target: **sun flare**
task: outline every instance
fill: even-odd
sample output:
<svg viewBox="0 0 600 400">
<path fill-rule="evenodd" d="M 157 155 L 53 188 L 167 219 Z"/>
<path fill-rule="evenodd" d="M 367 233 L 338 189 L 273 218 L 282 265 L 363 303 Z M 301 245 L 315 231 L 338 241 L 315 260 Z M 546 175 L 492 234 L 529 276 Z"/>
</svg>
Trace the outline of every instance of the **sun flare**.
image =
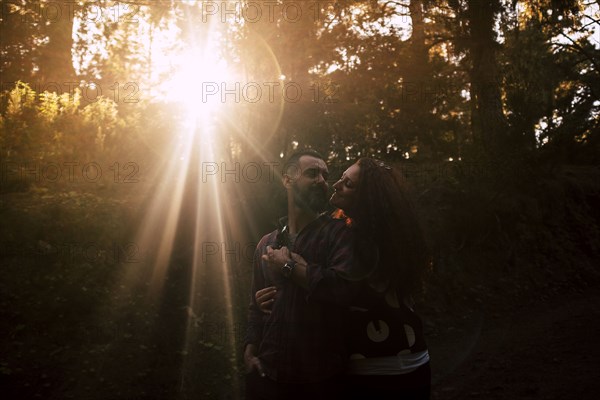
<svg viewBox="0 0 600 400">
<path fill-rule="evenodd" d="M 213 49 L 207 48 L 193 48 L 175 57 L 177 65 L 174 75 L 162 84 L 167 92 L 165 100 L 181 104 L 188 111 L 197 115 L 202 115 L 209 111 L 214 111 L 222 102 L 218 92 L 222 86 L 232 79 L 226 61 L 219 57 Z"/>
<path fill-rule="evenodd" d="M 192 125 L 206 132 L 212 121 L 223 116 L 225 102 L 222 98 L 221 88 L 227 88 L 235 79 L 232 69 L 221 55 L 221 48 L 223 36 L 219 25 L 197 32 L 191 27 L 194 37 L 190 37 L 190 33 L 182 37 L 181 29 L 172 25 L 155 33 L 151 44 L 153 80 L 152 98 L 158 101 L 173 105 L 183 112 L 185 116 L 184 126 L 188 127 Z"/>
</svg>

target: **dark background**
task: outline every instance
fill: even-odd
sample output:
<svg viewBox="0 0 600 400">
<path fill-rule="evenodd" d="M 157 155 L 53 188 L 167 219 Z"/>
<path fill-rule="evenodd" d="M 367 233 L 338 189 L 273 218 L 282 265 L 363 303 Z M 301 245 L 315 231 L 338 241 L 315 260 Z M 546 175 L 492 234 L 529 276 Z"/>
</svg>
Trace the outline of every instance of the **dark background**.
<svg viewBox="0 0 600 400">
<path fill-rule="evenodd" d="M 297 148 L 314 147 L 327 157 L 333 183 L 358 156 L 378 157 L 401 170 L 412 193 L 434 260 L 416 299 L 431 349 L 434 399 L 594 398 L 599 389 L 595 365 L 599 355 L 599 199 L 600 55 L 599 3 L 594 1 L 446 1 L 230 2 L 228 15 L 223 2 L 143 1 L 86 3 L 12 0 L 3 2 L 0 20 L 0 166 L 0 325 L 0 383 L 4 397 L 18 399 L 236 399 L 242 396 L 244 369 L 241 358 L 253 247 L 286 210 L 277 175 L 283 158 Z M 167 85 L 178 70 L 157 71 L 156 52 L 209 48 L 209 37 L 217 54 L 202 53 L 197 72 L 183 88 Z M 259 98 L 239 90 L 209 106 L 197 83 L 217 83 L 203 67 L 217 56 L 237 72 L 227 88 L 258 86 L 264 90 Z M 161 29 L 176 26 L 179 33 L 157 47 Z M 272 100 L 264 89 L 274 82 L 300 92 L 275 90 Z M 250 14 L 249 3 L 263 14 Z"/>
</svg>

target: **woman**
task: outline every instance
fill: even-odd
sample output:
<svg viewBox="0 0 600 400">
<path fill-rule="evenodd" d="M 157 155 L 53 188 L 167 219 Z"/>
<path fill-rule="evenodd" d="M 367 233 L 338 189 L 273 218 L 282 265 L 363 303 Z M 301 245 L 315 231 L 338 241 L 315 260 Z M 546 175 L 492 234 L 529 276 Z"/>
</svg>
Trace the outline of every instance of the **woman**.
<svg viewBox="0 0 600 400">
<path fill-rule="evenodd" d="M 354 231 L 355 243 L 355 256 L 361 263 L 351 273 L 335 278 L 344 280 L 361 289 L 352 291 L 352 296 L 343 300 L 347 310 L 346 340 L 349 357 L 347 377 L 344 387 L 348 389 L 345 398 L 368 399 L 428 399 L 430 395 L 430 375 L 429 356 L 424 339 L 422 323 L 410 307 L 410 295 L 419 284 L 421 273 L 425 270 L 428 261 L 425 243 L 410 202 L 403 188 L 401 175 L 380 161 L 369 158 L 362 158 L 346 170 L 339 181 L 334 184 L 335 191 L 329 202 L 339 210 L 334 213 L 339 218 L 344 218 Z M 280 268 L 292 259 L 302 267 L 307 264 L 300 256 L 284 249 L 270 249 L 266 257 L 274 268 Z M 266 313 L 274 300 L 275 288 L 266 288 L 256 293 L 257 302 Z M 311 278 L 305 272 L 303 279 L 307 281 Z M 308 282 L 297 282 L 304 286 Z"/>
</svg>

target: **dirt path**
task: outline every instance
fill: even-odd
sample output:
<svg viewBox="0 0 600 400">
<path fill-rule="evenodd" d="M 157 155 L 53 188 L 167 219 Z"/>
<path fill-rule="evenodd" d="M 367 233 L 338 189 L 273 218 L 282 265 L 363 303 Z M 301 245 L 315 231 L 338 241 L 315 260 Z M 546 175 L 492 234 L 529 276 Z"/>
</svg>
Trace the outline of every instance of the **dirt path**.
<svg viewBox="0 0 600 400">
<path fill-rule="evenodd" d="M 459 327 L 450 328 L 429 340 L 433 371 L 433 390 L 432 399 L 439 400 L 454 399 L 574 399 L 583 400 L 599 398 L 600 386 L 600 290 L 594 288 L 580 294 L 562 295 L 533 306 L 527 306 L 500 317 L 477 312 L 465 318 Z"/>
</svg>

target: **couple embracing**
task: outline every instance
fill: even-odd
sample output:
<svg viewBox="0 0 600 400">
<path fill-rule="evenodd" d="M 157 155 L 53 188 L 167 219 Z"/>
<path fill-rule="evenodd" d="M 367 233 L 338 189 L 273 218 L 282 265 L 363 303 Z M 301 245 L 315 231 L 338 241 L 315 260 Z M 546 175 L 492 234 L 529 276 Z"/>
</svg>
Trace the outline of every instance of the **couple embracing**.
<svg viewBox="0 0 600 400">
<path fill-rule="evenodd" d="M 348 168 L 334 185 L 330 204 L 338 209 L 332 215 L 319 213 L 326 207 L 328 188 L 328 168 L 322 156 L 310 149 L 291 155 L 283 166 L 282 180 L 288 199 L 288 217 L 281 220 L 280 228 L 262 238 L 255 252 L 253 262 L 253 279 L 244 357 L 248 373 L 246 377 L 246 396 L 247 400 L 296 399 L 429 399 L 431 373 L 422 324 L 410 305 L 410 295 L 419 282 L 428 260 L 424 239 L 400 176 L 395 170 L 378 160 L 363 158 Z"/>
</svg>

